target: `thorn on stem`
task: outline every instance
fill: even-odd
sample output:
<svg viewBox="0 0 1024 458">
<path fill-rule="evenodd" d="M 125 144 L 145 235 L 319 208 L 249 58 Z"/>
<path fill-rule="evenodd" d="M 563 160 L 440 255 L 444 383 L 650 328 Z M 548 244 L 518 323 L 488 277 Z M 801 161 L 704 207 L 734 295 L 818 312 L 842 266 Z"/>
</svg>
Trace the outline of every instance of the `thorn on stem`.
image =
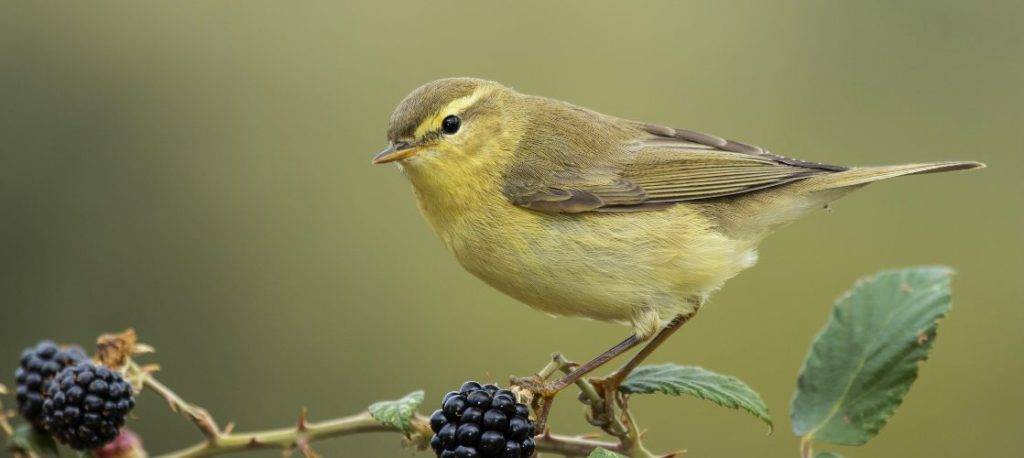
<svg viewBox="0 0 1024 458">
<path fill-rule="evenodd" d="M 304 407 L 300 411 L 296 427 L 297 431 L 302 432 L 306 431 L 308 428 L 308 408 Z"/>
</svg>

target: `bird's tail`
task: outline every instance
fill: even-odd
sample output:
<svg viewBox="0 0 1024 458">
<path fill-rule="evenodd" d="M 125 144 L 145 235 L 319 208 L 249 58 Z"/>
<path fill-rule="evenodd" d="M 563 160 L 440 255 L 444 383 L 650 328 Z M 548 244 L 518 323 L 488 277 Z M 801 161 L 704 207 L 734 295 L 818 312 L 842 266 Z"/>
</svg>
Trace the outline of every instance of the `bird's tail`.
<svg viewBox="0 0 1024 458">
<path fill-rule="evenodd" d="M 810 192 L 832 190 L 838 190 L 842 188 L 856 188 L 877 181 L 908 175 L 932 173 L 983 168 L 985 164 L 969 161 L 949 161 L 943 162 L 910 164 L 887 166 L 857 167 L 838 172 L 819 175 L 809 178 L 802 183 L 805 190 Z"/>
<path fill-rule="evenodd" d="M 771 230 L 788 223 L 812 211 L 872 182 L 908 175 L 972 169 L 985 167 L 982 163 L 961 161 L 941 162 L 869 167 L 855 167 L 844 170 L 816 175 L 787 185 L 776 191 L 768 191 L 770 198 L 746 200 L 738 199 L 734 204 L 744 206 L 733 212 L 755 216 L 743 218 L 741 222 L 730 228 L 735 236 L 756 239 L 766 236 Z"/>
</svg>

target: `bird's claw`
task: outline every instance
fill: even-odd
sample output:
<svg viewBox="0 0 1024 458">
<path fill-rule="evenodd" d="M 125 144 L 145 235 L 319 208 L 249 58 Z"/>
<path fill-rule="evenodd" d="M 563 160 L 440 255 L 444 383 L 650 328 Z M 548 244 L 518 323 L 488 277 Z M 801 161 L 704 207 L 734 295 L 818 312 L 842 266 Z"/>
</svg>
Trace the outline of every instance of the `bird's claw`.
<svg viewBox="0 0 1024 458">
<path fill-rule="evenodd" d="M 535 414 L 537 432 L 542 433 L 546 431 L 546 423 L 548 414 L 555 396 L 563 387 L 559 387 L 557 382 L 551 382 L 539 375 L 534 375 L 526 377 L 511 377 L 510 382 L 514 391 L 518 393 L 532 408 Z"/>
<path fill-rule="evenodd" d="M 525 377 L 511 377 L 510 381 L 512 386 L 517 388 L 521 391 L 529 392 L 531 399 L 549 399 L 554 397 L 561 389 L 557 387 L 557 383 L 546 380 L 537 375 L 532 375 Z"/>
</svg>

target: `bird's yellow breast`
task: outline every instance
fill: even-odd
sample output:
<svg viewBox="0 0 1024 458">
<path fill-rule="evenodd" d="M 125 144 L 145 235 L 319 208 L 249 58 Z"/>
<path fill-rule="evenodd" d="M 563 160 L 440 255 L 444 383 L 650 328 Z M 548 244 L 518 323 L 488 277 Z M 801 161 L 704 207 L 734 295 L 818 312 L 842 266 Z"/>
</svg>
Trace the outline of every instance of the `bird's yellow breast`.
<svg viewBox="0 0 1024 458">
<path fill-rule="evenodd" d="M 482 173 L 448 167 L 442 172 L 431 168 L 429 155 L 403 167 L 413 183 L 420 209 L 432 227 L 466 269 L 500 291 L 551 314 L 581 316 L 606 321 L 630 323 L 641 332 L 653 332 L 661 321 L 698 306 L 708 294 L 754 261 L 753 243 L 729 238 L 716 230 L 712 221 L 695 206 L 679 205 L 662 211 L 627 213 L 545 214 L 511 205 L 496 186 L 499 181 Z"/>
</svg>

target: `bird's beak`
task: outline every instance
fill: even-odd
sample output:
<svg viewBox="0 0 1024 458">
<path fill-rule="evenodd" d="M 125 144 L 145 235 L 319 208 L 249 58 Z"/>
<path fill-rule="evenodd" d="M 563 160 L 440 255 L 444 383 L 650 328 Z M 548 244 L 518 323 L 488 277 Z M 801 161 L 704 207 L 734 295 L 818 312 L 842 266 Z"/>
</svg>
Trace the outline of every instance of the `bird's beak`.
<svg viewBox="0 0 1024 458">
<path fill-rule="evenodd" d="M 400 160 L 405 159 L 414 155 L 418 152 L 418 149 L 406 143 L 393 143 L 387 147 L 387 148 L 375 155 L 371 162 L 374 164 L 378 164 L 387 163 Z"/>
</svg>

